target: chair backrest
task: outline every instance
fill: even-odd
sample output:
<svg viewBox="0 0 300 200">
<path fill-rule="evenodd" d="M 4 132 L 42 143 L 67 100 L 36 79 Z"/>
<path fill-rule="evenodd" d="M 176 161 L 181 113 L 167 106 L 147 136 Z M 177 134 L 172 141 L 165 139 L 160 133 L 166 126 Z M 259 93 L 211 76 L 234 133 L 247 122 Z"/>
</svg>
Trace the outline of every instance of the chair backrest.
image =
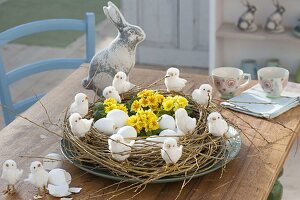
<svg viewBox="0 0 300 200">
<path fill-rule="evenodd" d="M 16 114 L 24 111 L 44 95 L 42 94 L 23 100 L 13 104 L 11 95 L 9 85 L 16 81 L 37 73 L 59 69 L 74 69 L 79 67 L 83 63 L 90 62 L 95 53 L 95 18 L 94 13 L 86 13 L 84 20 L 74 19 L 53 19 L 37 21 L 21 25 L 10 29 L 0 33 L 0 47 L 18 38 L 36 33 L 57 30 L 72 30 L 86 32 L 86 58 L 66 58 L 42 60 L 34 63 L 21 66 L 11 71 L 7 72 L 6 73 L 3 61 L 2 56 L 0 51 L 0 98 L 4 116 L 5 123 L 8 124 L 15 119 Z"/>
</svg>

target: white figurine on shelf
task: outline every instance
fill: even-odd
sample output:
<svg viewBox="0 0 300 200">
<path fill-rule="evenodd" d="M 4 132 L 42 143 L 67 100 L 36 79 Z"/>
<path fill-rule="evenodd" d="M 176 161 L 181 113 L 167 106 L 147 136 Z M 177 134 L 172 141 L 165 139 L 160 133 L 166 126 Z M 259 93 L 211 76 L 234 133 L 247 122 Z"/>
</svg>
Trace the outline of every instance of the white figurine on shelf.
<svg viewBox="0 0 300 200">
<path fill-rule="evenodd" d="M 98 120 L 94 123 L 94 127 L 100 132 L 106 135 L 111 135 L 115 132 L 116 128 L 117 128 L 115 123 L 112 119 L 108 118 L 102 118 Z"/>
<path fill-rule="evenodd" d="M 167 165 L 170 164 L 176 164 L 181 157 L 182 155 L 183 147 L 182 145 L 178 146 L 177 145 L 177 141 L 173 138 L 168 138 L 164 140 L 163 146 L 161 150 L 161 155 L 162 157 L 165 161 Z"/>
<path fill-rule="evenodd" d="M 200 89 L 195 89 L 192 93 L 192 99 L 199 104 L 205 106 L 207 106 L 210 101 L 211 101 L 212 97 L 212 86 L 208 84 L 203 84 L 198 88 Z"/>
<path fill-rule="evenodd" d="M 110 86 L 106 87 L 103 91 L 103 95 L 105 98 L 106 99 L 112 98 L 116 100 L 119 103 L 121 103 L 121 98 L 118 91 L 114 88 L 116 87 Z"/>
<path fill-rule="evenodd" d="M 28 182 L 38 188 L 38 193 L 35 197 L 35 199 L 44 197 L 47 191 L 46 187 L 47 187 L 48 180 L 49 176 L 48 172 L 44 169 L 42 163 L 38 161 L 35 161 L 31 163 L 30 168 L 30 173 L 28 178 L 23 181 Z"/>
<path fill-rule="evenodd" d="M 172 116 L 165 114 L 163 115 L 159 118 L 159 125 L 160 129 L 167 129 L 176 130 L 176 125 L 175 120 Z"/>
<path fill-rule="evenodd" d="M 56 153 L 51 153 L 47 154 L 43 160 L 43 165 L 44 169 L 49 171 L 53 169 L 62 167 L 63 161 L 63 159 L 61 155 Z"/>
<path fill-rule="evenodd" d="M 71 104 L 70 109 L 70 114 L 77 113 L 79 113 L 83 118 L 88 112 L 89 104 L 87 95 L 86 95 L 82 93 L 77 93 L 79 94 L 76 94 L 74 99 L 76 100 Z"/>
<path fill-rule="evenodd" d="M 16 191 L 14 186 L 20 179 L 23 173 L 23 170 L 18 169 L 17 166 L 16 162 L 12 160 L 6 160 L 3 165 L 2 170 L 2 171 L 1 179 L 5 179 L 3 180 L 7 181 L 7 189 L 2 192 L 5 194 L 14 194 Z"/>
<path fill-rule="evenodd" d="M 265 30 L 266 30 L 272 33 L 281 33 L 285 31 L 285 28 L 283 24 L 283 15 L 286 10 L 285 9 L 282 5 L 279 4 L 278 0 L 273 0 L 273 3 L 276 9 L 267 19 L 265 26 Z"/>
<path fill-rule="evenodd" d="M 241 31 L 249 32 L 253 32 L 257 31 L 258 28 L 255 22 L 255 16 L 256 10 L 257 10 L 255 6 L 250 4 L 248 1 L 243 0 L 242 2 L 247 8 L 247 9 L 240 17 L 238 21 L 237 26 Z"/>
<path fill-rule="evenodd" d="M 226 136 L 228 129 L 229 128 L 227 123 L 223 118 L 221 114 L 217 112 L 213 112 L 208 115 L 207 120 L 209 133 L 215 136 L 220 137 Z"/>
<path fill-rule="evenodd" d="M 127 92 L 134 87 L 134 84 L 133 84 L 128 81 L 127 80 L 127 75 L 123 72 L 121 71 L 117 73 L 114 77 L 112 85 L 113 85 L 113 86 L 119 93 L 120 94 Z"/>
<path fill-rule="evenodd" d="M 197 120 L 195 119 L 197 118 L 192 118 L 188 116 L 188 114 L 186 110 L 182 108 L 180 108 L 175 111 L 175 119 L 177 127 L 182 133 L 187 134 L 192 133 L 196 127 Z"/>
<path fill-rule="evenodd" d="M 118 134 L 113 134 L 108 140 L 108 142 L 109 150 L 111 154 L 113 159 L 121 162 L 125 160 L 130 156 L 131 148 L 134 144 L 136 142 L 133 140 L 128 144 L 126 144 L 124 139 L 123 136 L 122 136 Z"/>
<path fill-rule="evenodd" d="M 106 118 L 112 119 L 114 122 L 117 128 L 120 128 L 126 125 L 127 121 L 129 117 L 128 114 L 123 111 L 118 109 L 114 109 L 114 110 L 109 111 L 107 114 Z"/>
<path fill-rule="evenodd" d="M 185 85 L 187 82 L 188 81 L 179 77 L 180 73 L 179 69 L 175 68 L 169 68 L 166 73 L 165 80 L 165 85 L 167 89 L 168 92 L 172 91 L 176 92 L 180 92 L 185 86 Z"/>
<path fill-rule="evenodd" d="M 72 132 L 75 136 L 80 137 L 84 137 L 87 132 L 91 129 L 91 125 L 92 125 L 94 119 L 93 118 L 89 120 L 88 119 L 84 119 L 77 113 L 73 113 L 69 118 L 69 122 L 71 129 Z"/>
</svg>

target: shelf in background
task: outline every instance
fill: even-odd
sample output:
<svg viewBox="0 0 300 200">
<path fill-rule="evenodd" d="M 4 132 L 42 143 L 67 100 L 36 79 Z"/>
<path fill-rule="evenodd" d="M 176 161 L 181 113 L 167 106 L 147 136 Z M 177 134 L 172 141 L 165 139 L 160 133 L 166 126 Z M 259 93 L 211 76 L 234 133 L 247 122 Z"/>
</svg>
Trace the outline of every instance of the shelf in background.
<svg viewBox="0 0 300 200">
<path fill-rule="evenodd" d="M 295 37 L 291 31 L 291 28 L 286 28 L 286 32 L 277 34 L 273 33 L 271 33 L 265 32 L 260 26 L 258 31 L 253 33 L 241 32 L 234 24 L 228 23 L 223 23 L 219 29 L 218 30 L 216 36 L 219 38 L 239 39 L 258 40 L 268 40 L 281 41 L 300 44 L 300 38 Z"/>
</svg>

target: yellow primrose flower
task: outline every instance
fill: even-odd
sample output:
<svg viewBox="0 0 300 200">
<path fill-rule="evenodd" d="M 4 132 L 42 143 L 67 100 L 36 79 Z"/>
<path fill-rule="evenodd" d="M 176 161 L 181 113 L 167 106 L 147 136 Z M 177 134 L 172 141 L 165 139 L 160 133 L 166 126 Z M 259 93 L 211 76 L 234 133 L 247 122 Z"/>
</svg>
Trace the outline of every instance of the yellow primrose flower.
<svg viewBox="0 0 300 200">
<path fill-rule="evenodd" d="M 179 109 L 180 108 L 185 108 L 188 104 L 188 103 L 187 99 L 181 96 L 178 96 L 176 101 L 175 104 L 175 110 Z"/>
<path fill-rule="evenodd" d="M 131 111 L 137 112 L 141 107 L 140 103 L 138 103 L 140 102 L 136 100 L 132 103 L 131 107 Z"/>
<path fill-rule="evenodd" d="M 163 109 L 166 111 L 169 111 L 173 109 L 174 105 L 174 103 L 172 99 L 165 99 L 162 104 L 163 105 Z"/>
<path fill-rule="evenodd" d="M 110 104 L 112 105 L 105 106 L 104 111 L 105 109 L 105 113 L 107 113 L 112 110 L 117 109 L 117 105 L 115 104 Z"/>
<path fill-rule="evenodd" d="M 118 104 L 117 103 L 117 101 L 113 98 L 109 98 L 105 100 L 103 104 L 106 105 Z"/>
<path fill-rule="evenodd" d="M 157 121 L 155 120 L 151 120 L 150 122 L 149 120 L 148 126 L 149 130 L 157 130 L 159 127 L 159 125 Z"/>
<path fill-rule="evenodd" d="M 143 107 L 147 107 L 148 105 L 148 100 L 145 98 L 141 98 L 139 101 L 139 102 L 142 106 Z"/>
<path fill-rule="evenodd" d="M 153 95 L 155 92 L 152 90 L 144 90 L 140 92 L 137 94 L 137 96 L 143 98 L 141 97 L 145 97 Z"/>
<path fill-rule="evenodd" d="M 131 126 L 133 126 L 137 124 L 138 122 L 138 117 L 135 115 L 131 116 L 130 116 L 127 121 L 127 124 Z"/>
<path fill-rule="evenodd" d="M 127 107 L 123 104 L 119 104 L 116 106 L 116 110 L 117 109 L 124 111 L 126 113 L 128 113 Z"/>
<path fill-rule="evenodd" d="M 158 110 L 158 104 L 154 105 L 150 105 L 150 109 L 155 112 L 156 111 Z"/>
<path fill-rule="evenodd" d="M 147 97 L 148 105 L 151 106 L 156 106 L 157 104 L 157 100 L 154 95 L 149 96 Z"/>
<path fill-rule="evenodd" d="M 164 96 L 158 93 L 155 93 L 154 97 L 155 97 L 158 103 L 162 103 L 165 98 Z"/>
</svg>

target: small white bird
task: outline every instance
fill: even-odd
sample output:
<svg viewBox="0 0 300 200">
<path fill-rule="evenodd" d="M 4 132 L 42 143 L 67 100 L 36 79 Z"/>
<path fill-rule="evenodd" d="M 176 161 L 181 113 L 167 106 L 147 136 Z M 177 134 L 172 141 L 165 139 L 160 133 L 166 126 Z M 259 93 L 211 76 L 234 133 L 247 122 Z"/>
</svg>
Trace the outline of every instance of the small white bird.
<svg viewBox="0 0 300 200">
<path fill-rule="evenodd" d="M 207 106 L 210 101 L 211 101 L 212 97 L 212 86 L 208 84 L 203 84 L 198 88 L 200 89 L 195 89 L 192 93 L 192 97 L 194 101 L 201 105 L 206 106 Z"/>
<path fill-rule="evenodd" d="M 100 132 L 106 135 L 110 135 L 109 136 L 113 134 L 116 130 L 116 128 L 117 128 L 115 123 L 112 119 L 108 118 L 102 118 L 98 120 L 94 123 L 94 125 L 93 126 Z"/>
<path fill-rule="evenodd" d="M 178 148 L 177 143 L 177 141 L 173 138 L 166 138 L 164 142 L 161 151 L 161 155 L 163 159 L 164 159 L 167 164 L 176 164 L 179 159 L 181 158 L 183 149 L 183 147 L 181 144 Z"/>
<path fill-rule="evenodd" d="M 165 80 L 165 85 L 167 89 L 168 92 L 172 91 L 176 92 L 180 92 L 185 86 L 185 85 L 187 82 L 188 81 L 179 77 L 180 72 L 179 69 L 175 68 L 169 68 L 166 73 Z"/>
<path fill-rule="evenodd" d="M 121 98 L 118 91 L 112 86 L 110 86 L 106 87 L 103 91 L 103 95 L 105 98 L 106 99 L 113 98 L 119 103 L 121 103 Z"/>
<path fill-rule="evenodd" d="M 117 161 L 121 161 L 121 162 L 127 159 L 130 155 L 131 151 L 131 147 L 134 145 L 135 141 L 133 140 L 128 144 L 125 143 L 123 136 L 122 136 L 118 134 L 115 134 L 111 136 L 110 137 L 108 140 L 109 150 L 111 154 L 113 159 Z"/>
<path fill-rule="evenodd" d="M 176 129 L 176 125 L 175 120 L 172 116 L 166 114 L 162 115 L 159 119 L 159 125 L 160 129 L 169 129 L 174 130 Z"/>
<path fill-rule="evenodd" d="M 71 104 L 70 109 L 70 114 L 77 113 L 79 113 L 83 118 L 88 112 L 89 104 L 87 95 L 83 94 L 84 93 L 79 93 L 75 95 L 75 101 Z"/>
<path fill-rule="evenodd" d="M 128 81 L 127 80 L 127 75 L 123 72 L 121 71 L 119 72 L 114 76 L 113 83 L 112 82 L 113 87 L 117 90 L 119 94 L 125 93 L 126 92 L 133 88 L 135 85 L 131 83 Z"/>
<path fill-rule="evenodd" d="M 3 191 L 4 194 L 8 194 L 7 193 L 11 194 L 15 193 L 15 185 L 20 179 L 23 173 L 23 170 L 18 169 L 17 166 L 16 162 L 12 160 L 6 160 L 3 165 L 2 169 L 2 173 L 1 178 L 8 182 L 7 183 L 9 184 L 7 185 L 7 189 Z"/>
<path fill-rule="evenodd" d="M 88 119 L 84 119 L 77 113 L 73 113 L 69 118 L 69 122 L 71 129 L 72 133 L 76 136 L 80 137 L 84 137 L 85 135 L 90 129 L 94 119 L 93 118 L 89 120 Z"/>
<path fill-rule="evenodd" d="M 48 189 L 46 189 L 49 177 L 49 176 L 48 172 L 44 169 L 42 163 L 38 161 L 35 161 L 31 163 L 30 168 L 30 173 L 28 178 L 23 181 L 28 182 L 38 188 L 38 192 L 37 197 L 43 197 L 45 194 L 47 190 Z"/>
<path fill-rule="evenodd" d="M 209 133 L 215 136 L 220 137 L 226 136 L 228 129 L 229 128 L 227 123 L 223 118 L 221 114 L 217 112 L 213 112 L 208 115 L 207 120 Z"/>
<path fill-rule="evenodd" d="M 192 133 L 196 127 L 196 122 L 197 124 L 196 118 L 192 118 L 188 116 L 188 114 L 186 110 L 182 108 L 180 108 L 175 111 L 175 119 L 177 128 L 183 133 L 186 134 Z"/>
</svg>

